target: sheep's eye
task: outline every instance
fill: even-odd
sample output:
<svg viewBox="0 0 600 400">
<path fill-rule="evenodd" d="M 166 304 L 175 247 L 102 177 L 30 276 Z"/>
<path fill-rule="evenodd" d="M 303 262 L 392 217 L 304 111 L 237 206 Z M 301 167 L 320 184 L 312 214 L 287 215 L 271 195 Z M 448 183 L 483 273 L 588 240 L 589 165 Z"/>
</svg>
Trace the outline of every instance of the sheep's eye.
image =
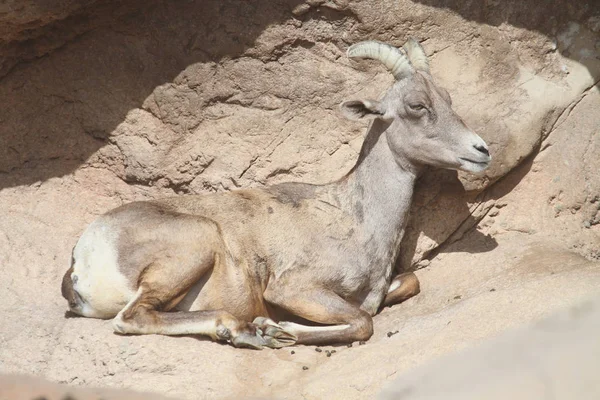
<svg viewBox="0 0 600 400">
<path fill-rule="evenodd" d="M 422 104 L 413 104 L 408 106 L 415 111 L 420 111 L 425 109 L 425 106 Z"/>
</svg>

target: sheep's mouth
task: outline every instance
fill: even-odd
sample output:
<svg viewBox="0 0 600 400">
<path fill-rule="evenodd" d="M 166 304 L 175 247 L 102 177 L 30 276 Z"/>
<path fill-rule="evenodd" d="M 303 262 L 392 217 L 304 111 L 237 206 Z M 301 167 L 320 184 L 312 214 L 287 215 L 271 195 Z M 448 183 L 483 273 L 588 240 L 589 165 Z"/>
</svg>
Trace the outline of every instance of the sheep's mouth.
<svg viewBox="0 0 600 400">
<path fill-rule="evenodd" d="M 481 172 L 486 169 L 487 169 L 490 163 L 489 159 L 485 161 L 477 161 L 463 157 L 459 157 L 460 165 L 459 169 L 469 172 L 476 173 Z"/>
<path fill-rule="evenodd" d="M 481 166 L 487 166 L 489 163 L 489 161 L 476 161 L 471 159 L 460 157 L 459 158 L 460 160 L 466 162 L 473 164 L 475 164 Z"/>
</svg>

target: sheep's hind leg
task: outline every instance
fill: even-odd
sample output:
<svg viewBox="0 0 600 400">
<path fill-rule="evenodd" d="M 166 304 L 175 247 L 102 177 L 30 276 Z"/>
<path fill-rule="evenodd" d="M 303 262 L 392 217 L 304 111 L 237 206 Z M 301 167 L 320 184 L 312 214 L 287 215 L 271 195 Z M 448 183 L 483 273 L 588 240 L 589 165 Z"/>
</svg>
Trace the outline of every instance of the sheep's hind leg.
<svg viewBox="0 0 600 400">
<path fill-rule="evenodd" d="M 296 340 L 295 336 L 287 332 L 281 327 L 267 319 L 257 319 L 255 324 L 239 320 L 228 312 L 221 310 L 214 311 L 168 312 L 162 312 L 150 309 L 144 306 L 135 308 L 135 312 L 127 311 L 114 319 L 113 324 L 115 332 L 125 334 L 151 334 L 174 335 L 202 335 L 211 337 L 213 340 L 228 341 L 236 347 L 245 347 L 260 349 L 264 347 L 277 348 L 293 345 Z"/>
<path fill-rule="evenodd" d="M 418 279 L 412 271 L 407 273 L 399 274 L 393 279 L 388 290 L 388 292 L 383 302 L 383 306 L 389 306 L 400 303 L 416 295 L 420 292 L 420 284 Z"/>
<path fill-rule="evenodd" d="M 235 347 L 246 347 L 258 349 L 265 347 L 277 348 L 291 345 L 295 343 L 296 337 L 268 319 L 257 319 L 256 324 L 240 320 L 225 310 L 203 311 L 188 311 L 170 312 L 160 311 L 160 304 L 170 303 L 171 299 L 155 285 L 151 288 L 148 284 L 142 283 L 135 298 L 113 319 L 113 325 L 115 332 L 125 334 L 197 335 L 209 336 L 214 340 L 230 341 Z"/>
</svg>

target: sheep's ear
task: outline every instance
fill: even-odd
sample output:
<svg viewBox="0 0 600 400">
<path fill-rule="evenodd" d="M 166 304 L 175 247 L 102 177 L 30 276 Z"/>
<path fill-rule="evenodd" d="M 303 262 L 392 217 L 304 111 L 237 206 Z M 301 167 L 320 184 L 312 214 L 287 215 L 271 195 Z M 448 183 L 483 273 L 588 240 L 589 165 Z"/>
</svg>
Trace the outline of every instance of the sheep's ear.
<svg viewBox="0 0 600 400">
<path fill-rule="evenodd" d="M 383 118 L 384 113 L 381 107 L 381 103 L 377 101 L 369 100 L 351 100 L 349 101 L 343 102 L 340 106 L 343 115 L 349 119 L 354 120 L 368 119 Z"/>
</svg>

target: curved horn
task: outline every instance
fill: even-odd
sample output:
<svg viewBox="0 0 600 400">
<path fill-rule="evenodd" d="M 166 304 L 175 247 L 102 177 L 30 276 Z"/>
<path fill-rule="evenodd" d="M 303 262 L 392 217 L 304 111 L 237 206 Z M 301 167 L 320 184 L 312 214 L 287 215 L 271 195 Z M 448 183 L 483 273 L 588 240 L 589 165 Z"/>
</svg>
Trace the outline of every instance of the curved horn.
<svg viewBox="0 0 600 400">
<path fill-rule="evenodd" d="M 415 69 L 424 71 L 429 73 L 429 65 L 427 57 L 421 45 L 413 38 L 409 38 L 407 42 L 404 44 L 403 48 L 407 55 L 411 63 Z"/>
<path fill-rule="evenodd" d="M 394 76 L 396 80 L 400 80 L 413 73 L 414 69 L 406 55 L 399 49 L 385 43 L 377 41 L 363 41 L 349 47 L 347 51 L 347 57 L 353 57 L 368 58 L 381 61 Z"/>
</svg>

